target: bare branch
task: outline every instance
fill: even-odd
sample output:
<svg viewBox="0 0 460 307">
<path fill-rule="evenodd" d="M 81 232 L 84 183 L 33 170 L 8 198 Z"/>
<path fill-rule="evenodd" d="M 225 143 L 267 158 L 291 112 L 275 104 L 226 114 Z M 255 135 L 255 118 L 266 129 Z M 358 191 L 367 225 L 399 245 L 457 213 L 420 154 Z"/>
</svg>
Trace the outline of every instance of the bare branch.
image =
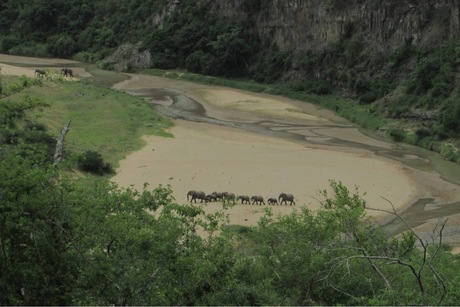
<svg viewBox="0 0 460 307">
<path fill-rule="evenodd" d="M 387 201 L 391 206 L 393 210 L 393 211 L 368 207 L 366 207 L 366 209 L 388 213 L 394 215 L 404 223 L 409 231 L 415 236 L 420 243 L 423 248 L 426 248 L 426 245 L 427 243 L 423 241 L 421 237 L 417 235 L 413 229 L 403 217 L 399 214 L 397 212 L 392 202 L 386 198 L 382 196 L 381 197 L 381 198 Z"/>
<path fill-rule="evenodd" d="M 346 292 L 344 292 L 344 291 L 337 288 L 332 285 L 329 286 L 336 291 L 341 293 L 351 298 L 352 298 L 354 297 L 350 294 Z"/>
<path fill-rule="evenodd" d="M 372 259 L 367 258 L 371 266 L 374 270 L 383 280 L 385 284 L 385 286 L 387 290 L 391 290 L 392 288 L 391 284 L 384 274 L 380 271 L 376 264 L 372 261 Z M 368 256 L 366 252 L 364 251 L 363 250 L 363 255 L 366 256 Z"/>
<path fill-rule="evenodd" d="M 428 265 L 435 277 L 437 282 L 441 284 L 442 290 L 443 288 L 442 294 L 438 302 L 438 305 L 440 305 L 444 299 L 446 295 L 447 291 L 447 286 L 444 280 L 441 276 L 433 266 L 433 261 L 436 257 L 442 246 L 443 232 L 448 220 L 448 218 L 446 218 L 440 225 L 441 229 L 439 231 L 439 240 L 438 245 L 429 262 Z M 435 230 L 439 227 L 439 223 L 438 223 L 433 231 L 434 234 Z"/>
<path fill-rule="evenodd" d="M 56 145 L 56 150 L 55 150 L 53 166 L 57 166 L 61 159 L 64 148 L 64 143 L 66 135 L 70 129 L 70 124 L 71 120 L 69 120 L 66 126 L 64 126 L 62 130 L 59 138 Z"/>
</svg>

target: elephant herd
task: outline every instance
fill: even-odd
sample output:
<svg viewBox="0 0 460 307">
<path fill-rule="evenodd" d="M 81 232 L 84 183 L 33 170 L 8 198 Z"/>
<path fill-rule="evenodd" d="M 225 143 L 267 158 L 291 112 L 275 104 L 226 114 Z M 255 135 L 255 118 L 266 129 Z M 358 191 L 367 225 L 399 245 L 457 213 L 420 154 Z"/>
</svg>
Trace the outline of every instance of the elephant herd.
<svg viewBox="0 0 460 307">
<path fill-rule="evenodd" d="M 251 196 L 245 195 L 241 195 L 237 196 L 233 193 L 225 192 L 212 192 L 211 194 L 207 194 L 202 191 L 198 191 L 192 190 L 187 193 L 187 201 L 193 202 L 197 202 L 199 199 L 201 204 L 203 202 L 207 203 L 210 202 L 222 201 L 226 201 L 235 203 L 239 200 L 243 204 L 260 205 L 264 205 L 266 204 L 263 196 L 257 195 Z M 283 205 L 283 203 L 286 205 L 295 205 L 294 196 L 291 194 L 281 193 L 277 198 L 271 197 L 267 199 L 268 205 Z"/>
<path fill-rule="evenodd" d="M 73 70 L 69 68 L 62 68 L 61 71 L 61 76 L 66 77 L 73 77 Z M 45 77 L 47 74 L 48 73 L 44 70 L 40 69 L 36 69 L 34 75 L 37 77 Z"/>
</svg>

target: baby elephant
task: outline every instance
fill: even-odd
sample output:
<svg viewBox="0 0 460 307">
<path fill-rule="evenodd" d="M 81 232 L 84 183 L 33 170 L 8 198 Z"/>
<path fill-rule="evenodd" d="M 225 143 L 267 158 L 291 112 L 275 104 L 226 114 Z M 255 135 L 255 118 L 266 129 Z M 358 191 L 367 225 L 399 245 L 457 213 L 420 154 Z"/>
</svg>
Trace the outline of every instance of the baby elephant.
<svg viewBox="0 0 460 307">
<path fill-rule="evenodd" d="M 38 77 L 42 77 L 46 76 L 46 71 L 41 69 L 36 69 L 34 75 Z"/>
<path fill-rule="evenodd" d="M 253 196 L 251 197 L 252 203 L 253 206 L 254 204 L 254 203 L 258 205 L 263 205 L 261 204 L 265 205 L 264 198 L 261 196 Z"/>
<path fill-rule="evenodd" d="M 268 205 L 278 205 L 278 202 L 276 198 L 268 198 L 267 203 L 268 201 Z"/>
<path fill-rule="evenodd" d="M 217 201 L 216 195 L 214 194 L 208 194 L 207 196 L 206 194 L 205 201 L 206 203 L 210 202 L 214 202 Z"/>
</svg>

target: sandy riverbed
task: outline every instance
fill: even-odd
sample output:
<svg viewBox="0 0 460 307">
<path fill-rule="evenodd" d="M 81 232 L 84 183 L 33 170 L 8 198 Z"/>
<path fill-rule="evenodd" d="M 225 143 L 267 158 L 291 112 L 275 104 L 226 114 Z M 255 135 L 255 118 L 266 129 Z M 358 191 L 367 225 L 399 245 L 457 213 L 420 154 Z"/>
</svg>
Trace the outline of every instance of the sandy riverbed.
<svg viewBox="0 0 460 307">
<path fill-rule="evenodd" d="M 458 186 L 443 181 L 438 175 L 413 169 L 395 161 L 375 155 L 372 151 L 349 147 L 336 147 L 281 139 L 216 125 L 175 120 L 175 125 L 170 131 L 176 138 L 170 139 L 150 136 L 145 138 L 147 146 L 140 151 L 132 154 L 122 161 L 117 175 L 112 179 L 121 185 L 141 188 L 145 181 L 153 185 L 171 185 L 177 202 L 186 202 L 187 190 L 202 190 L 208 193 L 215 191 L 227 191 L 242 195 L 261 195 L 266 198 L 273 197 L 284 191 L 296 195 L 298 205 L 304 205 L 317 210 L 321 199 L 319 191 L 329 188 L 329 180 L 342 181 L 352 192 L 356 186 L 370 207 L 391 211 L 390 200 L 397 209 L 401 210 L 420 198 L 435 198 L 441 202 L 450 202 L 458 199 Z M 345 123 L 343 128 L 329 128 L 330 124 L 344 121 L 327 110 L 319 110 L 314 106 L 267 94 L 256 94 L 219 87 L 199 85 L 180 81 L 148 76 L 131 75 L 131 79 L 116 85 L 116 89 L 135 90 L 156 87 L 178 91 L 202 103 L 209 116 L 223 120 L 242 122 L 277 120 L 292 122 L 311 123 L 314 128 L 296 132 L 302 135 L 323 138 L 333 137 L 381 148 L 389 148 L 393 145 L 363 135 L 353 126 Z M 262 207 L 239 205 L 230 210 L 232 224 L 254 225 L 263 213 Z M 271 207 L 275 213 L 286 214 L 294 209 L 289 206 L 281 207 Z M 221 206 L 215 204 L 207 204 L 206 211 L 213 211 Z M 387 215 L 381 212 L 369 211 L 371 215 L 381 218 Z"/>
<path fill-rule="evenodd" d="M 175 125 L 170 131 L 175 137 L 171 139 L 151 136 L 144 137 L 147 144 L 142 150 L 131 154 L 121 162 L 113 181 L 124 187 L 134 187 L 140 190 L 145 182 L 152 187 L 170 185 L 177 202 L 185 203 L 187 190 L 202 190 L 208 193 L 215 191 L 228 191 L 236 194 L 261 195 L 266 198 L 275 197 L 282 191 L 296 195 L 297 206 L 272 206 L 275 213 L 286 214 L 302 205 L 315 209 L 319 207 L 320 191 L 329 187 L 329 180 L 341 180 L 351 191 L 356 185 L 371 208 L 391 209 L 385 198 L 391 201 L 397 209 L 405 208 L 419 198 L 435 198 L 438 203 L 456 202 L 460 198 L 459 187 L 444 181 L 437 174 L 419 171 L 392 160 L 375 155 L 372 151 L 355 148 L 316 145 L 266 136 L 237 129 L 206 124 L 175 120 Z M 343 129 L 328 129 L 328 123 L 342 121 L 332 113 L 307 104 L 302 104 L 285 98 L 263 94 L 257 94 L 149 76 L 132 75 L 130 80 L 118 84 L 116 88 L 126 90 L 152 87 L 174 89 L 204 104 L 209 115 L 223 119 L 244 122 L 272 119 L 290 121 L 310 122 L 321 129 L 321 137 L 326 138 L 332 135 L 386 149 L 392 145 L 364 136 L 353 126 L 347 126 Z M 48 59 L 47 60 L 0 55 L 0 63 L 3 74 L 9 74 L 33 76 L 35 67 L 15 67 L 14 62 L 32 64 L 38 67 L 76 62 L 71 61 Z M 232 224 L 255 225 L 263 212 L 263 206 L 237 205 L 229 211 Z M 299 134 L 318 136 L 318 130 L 299 131 Z M 209 212 L 221 207 L 216 202 L 205 206 Z M 79 67 L 75 68 L 81 78 L 89 74 Z M 374 216 L 383 217 L 382 213 L 371 212 Z"/>
</svg>

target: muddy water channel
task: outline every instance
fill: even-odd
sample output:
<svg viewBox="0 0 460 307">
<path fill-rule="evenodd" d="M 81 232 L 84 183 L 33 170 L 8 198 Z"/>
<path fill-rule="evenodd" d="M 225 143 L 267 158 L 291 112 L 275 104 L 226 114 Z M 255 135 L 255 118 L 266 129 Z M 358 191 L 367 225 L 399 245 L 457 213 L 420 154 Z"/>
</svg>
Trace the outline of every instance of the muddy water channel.
<svg viewBox="0 0 460 307">
<path fill-rule="evenodd" d="M 375 136 L 363 136 L 360 131 L 346 121 L 339 119 L 325 122 L 314 120 L 308 121 L 279 119 L 275 117 L 264 117 L 247 115 L 235 110 L 219 110 L 213 106 L 195 100 L 174 89 L 158 88 L 144 88 L 126 91 L 130 94 L 148 100 L 162 114 L 170 118 L 211 124 L 235 128 L 280 138 L 290 139 L 307 143 L 314 146 L 337 146 L 371 151 L 378 155 L 396 160 L 412 168 L 439 173 L 445 181 L 460 185 L 460 166 L 441 160 L 437 154 L 419 148 L 406 145 L 389 143 L 379 139 Z M 460 202 L 446 203 L 440 203 L 438 199 L 430 198 L 421 198 L 402 212 L 400 214 L 413 228 L 423 224 L 428 220 L 452 216 L 460 213 Z M 385 228 L 389 236 L 395 235 L 406 229 L 405 225 L 397 218 L 385 220 Z M 456 225 L 452 225 L 450 231 L 453 236 L 457 234 Z M 299 102 L 295 107 L 301 111 L 306 104 Z"/>
</svg>

